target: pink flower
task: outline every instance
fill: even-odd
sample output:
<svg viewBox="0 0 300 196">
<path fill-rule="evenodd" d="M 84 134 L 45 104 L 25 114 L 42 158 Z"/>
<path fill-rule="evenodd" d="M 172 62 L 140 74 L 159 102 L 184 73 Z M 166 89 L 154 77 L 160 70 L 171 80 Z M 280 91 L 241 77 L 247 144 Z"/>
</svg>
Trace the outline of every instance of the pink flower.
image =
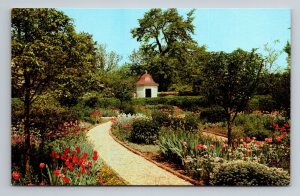
<svg viewBox="0 0 300 196">
<path fill-rule="evenodd" d="M 39 165 L 40 169 L 43 169 L 45 167 L 45 163 L 40 163 Z"/>
<path fill-rule="evenodd" d="M 12 174 L 12 178 L 15 180 L 19 180 L 21 176 L 19 172 L 17 171 L 13 171 Z"/>
<path fill-rule="evenodd" d="M 246 137 L 246 142 L 249 142 L 247 143 L 251 142 L 251 138 L 250 137 Z"/>
</svg>

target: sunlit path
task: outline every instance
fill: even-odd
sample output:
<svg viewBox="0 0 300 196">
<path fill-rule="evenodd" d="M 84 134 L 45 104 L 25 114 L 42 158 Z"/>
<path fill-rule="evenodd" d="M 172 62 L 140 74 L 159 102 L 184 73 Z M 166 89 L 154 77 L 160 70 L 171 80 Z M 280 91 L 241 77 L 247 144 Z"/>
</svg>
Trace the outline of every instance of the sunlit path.
<svg viewBox="0 0 300 196">
<path fill-rule="evenodd" d="M 131 185 L 193 185 L 188 182 L 168 172 L 152 163 L 137 155 L 133 153 L 118 143 L 109 135 L 109 131 L 113 122 L 107 122 L 96 127 L 90 130 L 88 134 L 88 138 L 93 144 L 95 148 L 98 152 L 100 157 L 112 168 L 125 180 Z"/>
</svg>

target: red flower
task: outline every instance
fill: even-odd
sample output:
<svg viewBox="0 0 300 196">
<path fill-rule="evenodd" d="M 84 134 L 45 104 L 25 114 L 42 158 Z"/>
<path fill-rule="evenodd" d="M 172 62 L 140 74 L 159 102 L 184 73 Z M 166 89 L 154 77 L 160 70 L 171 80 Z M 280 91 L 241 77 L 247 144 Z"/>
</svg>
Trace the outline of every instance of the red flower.
<svg viewBox="0 0 300 196">
<path fill-rule="evenodd" d="M 58 155 L 57 153 L 55 156 L 56 159 L 59 159 L 60 157 L 59 153 Z"/>
<path fill-rule="evenodd" d="M 65 148 L 63 152 L 64 154 L 68 154 L 70 150 L 69 148 Z"/>
<path fill-rule="evenodd" d="M 210 149 L 214 149 L 214 145 L 211 144 L 210 147 Z"/>
<path fill-rule="evenodd" d="M 42 186 L 45 186 L 45 182 L 42 182 L 38 185 Z"/>
<path fill-rule="evenodd" d="M 53 174 L 54 172 L 54 175 L 59 176 L 60 172 L 60 170 L 54 170 Z"/>
<path fill-rule="evenodd" d="M 265 141 L 268 143 L 272 143 L 272 138 L 271 137 L 269 138 L 265 138 Z"/>
<path fill-rule="evenodd" d="M 78 147 L 76 147 L 76 150 L 78 154 L 81 152 L 80 148 Z"/>
<path fill-rule="evenodd" d="M 251 138 L 250 137 L 246 137 L 246 142 L 249 142 L 247 143 L 251 142 Z"/>
<path fill-rule="evenodd" d="M 73 151 L 71 152 L 73 156 L 74 155 L 76 154 L 76 151 Z"/>
<path fill-rule="evenodd" d="M 66 160 L 67 156 L 66 158 L 66 154 L 62 154 L 61 157 L 62 160 Z"/>
<path fill-rule="evenodd" d="M 222 146 L 222 148 L 224 148 L 228 147 L 228 144 L 223 143 Z"/>
<path fill-rule="evenodd" d="M 85 173 L 86 171 L 87 170 L 83 167 L 81 170 L 81 173 Z"/>
<path fill-rule="evenodd" d="M 71 180 L 67 177 L 64 177 L 63 179 L 65 183 L 69 183 L 70 181 Z"/>
<path fill-rule="evenodd" d="M 69 168 L 72 173 L 74 171 L 74 167 L 71 165 L 70 164 Z"/>
<path fill-rule="evenodd" d="M 281 141 L 284 136 L 283 135 L 279 135 L 281 136 L 276 137 L 277 142 L 281 142 Z"/>
<path fill-rule="evenodd" d="M 66 171 L 68 169 L 65 167 L 64 166 L 63 171 Z"/>
<path fill-rule="evenodd" d="M 21 176 L 19 172 L 17 171 L 13 171 L 12 174 L 12 178 L 15 180 L 19 180 Z"/>
<path fill-rule="evenodd" d="M 198 148 L 198 150 L 202 148 L 204 146 L 202 144 L 198 144 L 196 147 L 197 150 Z"/>
<path fill-rule="evenodd" d="M 91 158 L 95 161 L 98 159 L 98 155 L 95 155 Z"/>
<path fill-rule="evenodd" d="M 50 154 L 50 157 L 54 158 L 55 156 L 55 152 L 52 150 Z"/>
<path fill-rule="evenodd" d="M 235 140 L 233 144 L 234 148 L 238 147 L 237 146 L 237 142 Z"/>
<path fill-rule="evenodd" d="M 79 157 L 75 156 L 73 158 L 73 163 L 77 163 L 78 162 L 78 158 Z"/>
<path fill-rule="evenodd" d="M 246 156 L 250 156 L 251 150 L 247 149 L 246 152 Z"/>
<path fill-rule="evenodd" d="M 82 158 L 85 159 L 86 159 L 88 154 L 86 153 L 84 153 Z"/>
<path fill-rule="evenodd" d="M 40 163 L 39 165 L 40 169 L 43 169 L 45 167 L 45 163 Z"/>
<path fill-rule="evenodd" d="M 79 177 L 82 175 L 79 173 L 76 175 Z"/>
<path fill-rule="evenodd" d="M 65 163 L 66 166 L 68 167 L 70 164 L 71 163 L 67 160 Z"/>
<path fill-rule="evenodd" d="M 88 162 L 88 166 L 91 167 L 92 166 L 92 162 Z"/>
</svg>

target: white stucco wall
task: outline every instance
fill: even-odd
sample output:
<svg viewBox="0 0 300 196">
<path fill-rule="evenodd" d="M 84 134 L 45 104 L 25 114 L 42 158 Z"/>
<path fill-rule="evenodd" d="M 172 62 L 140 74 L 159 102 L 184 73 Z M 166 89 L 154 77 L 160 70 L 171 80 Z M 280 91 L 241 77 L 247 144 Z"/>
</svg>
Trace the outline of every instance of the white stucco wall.
<svg viewBox="0 0 300 196">
<path fill-rule="evenodd" d="M 151 89 L 151 97 L 157 97 L 158 87 L 156 86 L 139 86 L 136 88 L 136 92 L 137 98 L 145 98 L 146 96 L 146 92 L 145 94 L 146 89 Z"/>
</svg>

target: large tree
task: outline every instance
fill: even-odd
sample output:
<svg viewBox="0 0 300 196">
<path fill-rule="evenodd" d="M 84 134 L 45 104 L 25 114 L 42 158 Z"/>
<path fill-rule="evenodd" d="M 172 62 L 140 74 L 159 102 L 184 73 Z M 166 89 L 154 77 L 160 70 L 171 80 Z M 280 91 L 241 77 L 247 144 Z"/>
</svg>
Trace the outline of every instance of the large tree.
<svg viewBox="0 0 300 196">
<path fill-rule="evenodd" d="M 74 86 L 67 86 L 74 81 L 74 78 L 69 76 L 79 72 L 76 68 L 80 69 L 85 64 L 91 65 L 93 62 L 91 55 L 93 55 L 91 43 L 86 44 L 87 35 L 83 34 L 79 35 L 75 32 L 72 20 L 62 12 L 54 9 L 12 9 L 12 24 L 11 28 L 12 48 L 12 60 L 11 64 L 12 80 L 12 97 L 18 97 L 23 101 L 24 117 L 25 147 L 25 166 L 26 176 L 30 178 L 31 147 L 30 142 L 31 111 L 32 105 L 39 96 L 54 86 L 65 88 L 74 88 Z M 86 51 L 89 55 L 83 55 Z"/>
<path fill-rule="evenodd" d="M 164 10 L 160 9 L 152 9 L 145 13 L 143 18 L 138 20 L 140 26 L 131 30 L 134 39 L 135 37 L 139 43 L 141 41 L 141 46 L 139 51 L 134 53 L 132 56 L 136 61 L 139 54 L 143 64 L 134 64 L 139 61 L 132 62 L 135 69 L 139 72 L 143 73 L 146 69 L 160 85 L 160 90 L 165 91 L 169 89 L 172 83 L 181 82 L 181 79 L 185 78 L 181 73 L 186 73 L 187 67 L 191 65 L 191 59 L 193 59 L 192 52 L 199 50 L 197 43 L 193 40 L 192 36 L 194 32 L 193 17 L 194 9 L 187 13 L 186 17 L 181 16 L 176 9 L 168 9 Z M 205 50 L 205 47 L 200 49 Z"/>
<path fill-rule="evenodd" d="M 231 53 L 219 52 L 212 52 L 203 71 L 204 75 L 204 80 L 203 87 L 208 100 L 215 104 L 219 105 L 223 108 L 226 115 L 228 134 L 228 144 L 231 144 L 232 140 L 231 136 L 232 128 L 232 123 L 239 112 L 243 111 L 254 92 L 258 82 L 264 63 L 263 58 L 253 50 L 248 52 L 238 49 Z"/>
</svg>

